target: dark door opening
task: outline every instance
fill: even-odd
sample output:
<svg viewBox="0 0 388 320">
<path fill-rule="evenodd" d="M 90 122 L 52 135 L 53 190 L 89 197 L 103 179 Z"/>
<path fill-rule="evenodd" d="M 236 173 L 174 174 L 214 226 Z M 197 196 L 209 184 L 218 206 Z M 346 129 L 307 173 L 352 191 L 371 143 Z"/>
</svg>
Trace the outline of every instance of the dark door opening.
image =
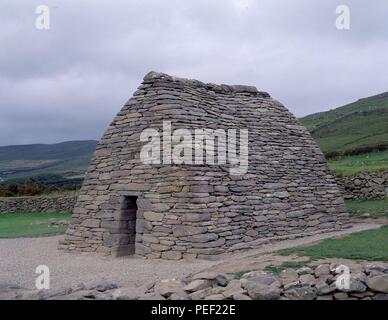
<svg viewBox="0 0 388 320">
<path fill-rule="evenodd" d="M 132 255 L 135 253 L 136 231 L 137 200 L 137 196 L 125 196 L 122 205 L 121 209 L 120 222 L 120 238 L 119 247 L 117 251 L 117 255 L 120 256 Z"/>
</svg>

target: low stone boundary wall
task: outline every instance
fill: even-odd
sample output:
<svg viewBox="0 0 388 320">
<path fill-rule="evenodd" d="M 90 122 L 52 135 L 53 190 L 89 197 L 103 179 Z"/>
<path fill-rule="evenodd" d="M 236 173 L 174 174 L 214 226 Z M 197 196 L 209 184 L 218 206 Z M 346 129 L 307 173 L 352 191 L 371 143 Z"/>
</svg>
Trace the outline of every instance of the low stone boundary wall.
<svg viewBox="0 0 388 320">
<path fill-rule="evenodd" d="M 345 199 L 383 199 L 388 196 L 388 170 L 385 171 L 372 173 L 363 173 L 353 176 L 349 176 L 337 177 L 337 183 Z"/>
<path fill-rule="evenodd" d="M 95 281 L 57 290 L 32 290 L 24 289 L 14 285 L 6 285 L 0 288 L 0 298 L 7 300 L 98 300 L 388 300 L 388 268 L 387 264 L 376 262 L 363 262 L 348 266 L 329 263 L 311 267 L 307 266 L 296 269 L 286 269 L 278 274 L 259 270 L 244 273 L 240 278 L 234 274 L 221 274 L 209 271 L 204 271 L 194 275 L 190 275 L 182 279 L 176 278 L 160 280 L 139 286 L 121 287 L 115 282 L 106 280 Z"/>
<path fill-rule="evenodd" d="M 253 271 L 245 273 L 239 279 L 235 275 L 221 274 L 206 271 L 184 279 L 167 279 L 156 282 L 153 287 L 147 290 L 143 296 L 139 296 L 138 299 L 177 300 L 280 300 L 388 300 L 388 268 L 387 264 L 375 262 L 365 262 L 346 266 L 333 263 L 322 264 L 315 267 L 306 266 L 296 270 L 287 268 L 278 274 L 264 271 Z M 112 296 L 117 296 L 120 291 L 116 291 Z M 135 293 L 129 298 L 134 299 Z"/>
<path fill-rule="evenodd" d="M 77 197 L 73 196 L 67 196 L 65 197 L 62 196 L 58 197 L 38 197 L 14 198 L 0 199 L 0 213 L 32 212 L 72 212 L 76 202 Z"/>
</svg>

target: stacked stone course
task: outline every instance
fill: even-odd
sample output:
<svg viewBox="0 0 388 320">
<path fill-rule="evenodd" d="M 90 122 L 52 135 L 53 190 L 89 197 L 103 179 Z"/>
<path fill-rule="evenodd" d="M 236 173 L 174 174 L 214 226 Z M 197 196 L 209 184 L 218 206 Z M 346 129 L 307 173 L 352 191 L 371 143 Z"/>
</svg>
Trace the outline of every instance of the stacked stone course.
<svg viewBox="0 0 388 320">
<path fill-rule="evenodd" d="M 76 196 L 56 196 L 54 197 L 28 197 L 6 198 L 0 200 L 0 213 L 20 213 L 43 212 L 72 212 L 76 202 Z"/>
<path fill-rule="evenodd" d="M 60 248 L 79 251 L 93 251 L 116 254 L 124 254 L 128 244 L 135 243 L 135 254 L 150 258 L 178 259 L 187 258 L 212 258 L 231 252 L 255 247 L 268 239 L 282 239 L 336 230 L 349 226 L 348 216 L 335 179 L 328 169 L 324 156 L 307 131 L 283 105 L 271 98 L 268 93 L 257 91 L 256 87 L 206 84 L 199 81 L 176 78 L 165 74 L 151 72 L 112 122 L 98 145 L 82 187 L 65 240 L 60 244 Z M 147 128 L 154 128 L 161 132 L 163 121 L 171 121 L 172 129 L 249 129 L 249 168 L 245 175 L 236 176 L 230 175 L 228 165 L 212 166 L 206 165 L 144 164 L 139 160 L 141 150 L 140 133 Z M 136 234 L 126 234 L 122 231 L 130 228 L 134 218 L 124 217 L 122 208 L 126 206 L 127 196 L 136 197 Z"/>
<path fill-rule="evenodd" d="M 355 175 L 338 177 L 337 179 L 337 183 L 345 199 L 381 199 L 388 198 L 388 170 L 377 172 L 366 172 Z"/>
</svg>

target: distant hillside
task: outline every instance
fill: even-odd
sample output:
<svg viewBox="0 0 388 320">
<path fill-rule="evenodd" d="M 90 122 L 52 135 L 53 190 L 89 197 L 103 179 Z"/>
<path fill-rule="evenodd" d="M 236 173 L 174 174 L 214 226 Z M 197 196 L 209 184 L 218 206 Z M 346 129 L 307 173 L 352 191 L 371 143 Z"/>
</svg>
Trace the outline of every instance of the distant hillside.
<svg viewBox="0 0 388 320">
<path fill-rule="evenodd" d="M 49 174 L 56 174 L 68 179 L 77 178 L 84 175 L 91 157 L 96 147 L 97 141 L 91 140 L 86 141 L 72 141 L 55 144 L 36 144 L 30 145 L 8 146 L 0 147 L 0 178 L 3 180 Z"/>
<path fill-rule="evenodd" d="M 388 92 L 378 95 L 362 99 L 344 106 L 325 112 L 316 113 L 299 119 L 306 127 L 320 146 L 323 151 L 327 154 L 334 152 L 355 154 L 374 150 L 388 148 Z"/>
<path fill-rule="evenodd" d="M 360 154 L 372 151 L 388 149 L 388 92 L 362 99 L 339 108 L 325 112 L 316 113 L 300 119 L 301 123 L 305 125 L 326 155 L 335 154 Z M 82 178 L 86 171 L 88 164 L 98 141 L 91 140 L 89 141 L 72 141 L 55 144 L 40 144 L 0 147 L 0 181 L 23 179 L 27 177 L 45 176 L 45 180 L 70 179 L 77 179 Z M 368 166 L 374 170 L 387 168 L 386 152 L 372 156 L 367 156 L 368 163 L 358 157 L 352 159 L 348 159 L 350 168 L 342 171 L 354 171 L 360 166 L 359 170 L 368 170 Z M 346 161 L 342 159 L 337 161 Z"/>
</svg>

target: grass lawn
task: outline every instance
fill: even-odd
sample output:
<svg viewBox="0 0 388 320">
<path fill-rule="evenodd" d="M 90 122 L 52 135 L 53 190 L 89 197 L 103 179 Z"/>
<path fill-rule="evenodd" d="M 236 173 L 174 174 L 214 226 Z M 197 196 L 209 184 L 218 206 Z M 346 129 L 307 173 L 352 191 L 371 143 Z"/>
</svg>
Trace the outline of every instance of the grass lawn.
<svg viewBox="0 0 388 320">
<path fill-rule="evenodd" d="M 0 238 L 30 237 L 51 235 L 64 233 L 67 227 L 49 227 L 48 223 L 50 219 L 54 218 L 62 220 L 70 220 L 71 214 L 69 213 L 7 213 L 3 214 L 0 214 Z"/>
<path fill-rule="evenodd" d="M 295 254 L 301 256 L 306 256 L 312 259 L 333 258 L 342 258 L 358 260 L 381 261 L 388 261 L 388 226 L 384 226 L 378 229 L 359 232 L 337 239 L 327 239 L 317 244 L 313 245 L 282 250 L 278 252 L 281 255 L 288 255 Z"/>
<path fill-rule="evenodd" d="M 340 175 L 354 175 L 358 173 L 365 172 L 372 172 L 384 170 L 388 169 L 388 151 L 383 152 L 379 152 L 361 155 L 349 156 L 345 156 L 339 159 L 329 160 L 328 163 L 330 168 L 335 174 Z"/>
<path fill-rule="evenodd" d="M 388 197 L 384 200 L 346 200 L 346 204 L 349 214 L 354 217 L 377 218 L 388 218 Z"/>
</svg>

